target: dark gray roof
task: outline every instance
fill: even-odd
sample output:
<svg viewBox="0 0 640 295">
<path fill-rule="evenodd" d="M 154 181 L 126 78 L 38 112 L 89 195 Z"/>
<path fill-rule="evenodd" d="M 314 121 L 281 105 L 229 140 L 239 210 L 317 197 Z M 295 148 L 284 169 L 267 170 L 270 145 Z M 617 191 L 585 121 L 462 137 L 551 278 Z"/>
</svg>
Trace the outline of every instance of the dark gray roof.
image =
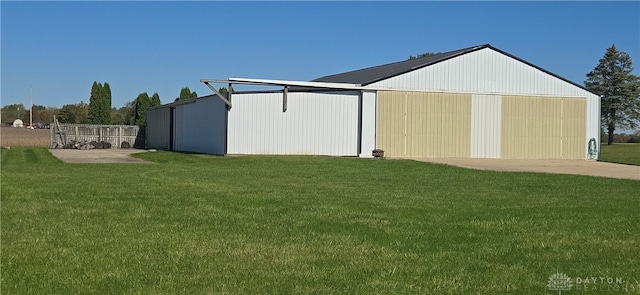
<svg viewBox="0 0 640 295">
<path fill-rule="evenodd" d="M 478 50 L 488 48 L 526 64 L 548 74 L 592 93 L 582 85 L 576 83 L 551 72 L 535 65 L 527 61 L 510 54 L 494 47 L 489 44 L 485 44 L 477 46 L 441 53 L 420 58 L 402 61 L 358 70 L 326 76 L 311 81 L 314 82 L 323 82 L 342 83 L 359 84 L 363 86 L 403 74 L 428 66 Z"/>
<path fill-rule="evenodd" d="M 198 98 L 185 99 L 176 101 L 158 106 L 152 107 L 148 109 L 155 109 L 166 108 L 175 107 L 179 105 L 187 104 L 196 102 L 197 99 L 207 98 L 211 97 L 215 97 L 218 95 L 214 94 L 210 94 L 212 95 L 208 95 L 197 97 Z"/>
<path fill-rule="evenodd" d="M 354 84 L 366 85 L 383 80 L 434 64 L 461 55 L 484 48 L 489 46 L 489 43 L 484 45 L 476 46 L 428 56 L 420 58 L 413 59 L 362 69 L 348 72 L 325 76 L 311 81 L 313 82 L 349 83 Z"/>
</svg>

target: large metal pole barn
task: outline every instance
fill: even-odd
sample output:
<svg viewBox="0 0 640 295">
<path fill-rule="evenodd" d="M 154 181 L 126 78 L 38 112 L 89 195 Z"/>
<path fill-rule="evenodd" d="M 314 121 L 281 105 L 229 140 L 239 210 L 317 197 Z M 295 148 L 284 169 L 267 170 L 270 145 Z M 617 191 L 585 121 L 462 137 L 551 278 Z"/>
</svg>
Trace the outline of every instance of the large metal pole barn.
<svg viewBox="0 0 640 295">
<path fill-rule="evenodd" d="M 451 157 L 484 158 L 569 159 L 597 158 L 600 139 L 600 98 L 579 85 L 487 44 L 405 61 L 322 77 L 312 81 L 293 81 L 235 78 L 224 80 L 201 80 L 215 93 L 208 98 L 218 103 L 205 105 L 196 98 L 194 107 L 176 106 L 172 124 L 174 149 L 227 154 L 304 154 L 370 157 L 372 149 L 383 149 L 388 157 Z M 231 89 L 232 84 L 261 85 L 282 87 L 280 91 L 261 91 L 221 94 L 209 83 L 223 83 Z M 216 131 L 193 131 L 199 125 Z M 204 135 L 217 138 L 209 141 L 195 138 Z"/>
</svg>

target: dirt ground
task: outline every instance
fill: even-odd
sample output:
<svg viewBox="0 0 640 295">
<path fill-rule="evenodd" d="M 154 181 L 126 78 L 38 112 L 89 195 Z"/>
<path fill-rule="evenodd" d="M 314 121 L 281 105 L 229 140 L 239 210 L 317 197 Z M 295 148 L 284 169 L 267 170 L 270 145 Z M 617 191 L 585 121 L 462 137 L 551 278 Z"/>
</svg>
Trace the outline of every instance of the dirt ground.
<svg viewBox="0 0 640 295">
<path fill-rule="evenodd" d="M 24 128 L 4 127 L 0 127 L 0 139 L 2 148 L 3 147 L 30 146 L 39 146 L 50 147 L 50 129 L 30 129 Z"/>
<path fill-rule="evenodd" d="M 410 158 L 414 160 L 451 165 L 467 168 L 483 170 L 504 171 L 529 172 L 536 172 L 562 174 L 571 174 L 595 176 L 612 178 L 631 179 L 640 180 L 640 166 L 627 165 L 593 161 L 587 160 L 567 160 L 545 159 L 522 160 L 520 159 L 481 159 L 459 158 Z"/>
<path fill-rule="evenodd" d="M 65 149 L 49 149 L 50 152 L 56 157 L 67 163 L 151 163 L 146 161 L 131 157 L 130 154 L 144 152 L 148 152 L 151 150 L 135 149 L 119 149 L 115 148 L 113 149 L 99 149 L 87 150 Z"/>
</svg>

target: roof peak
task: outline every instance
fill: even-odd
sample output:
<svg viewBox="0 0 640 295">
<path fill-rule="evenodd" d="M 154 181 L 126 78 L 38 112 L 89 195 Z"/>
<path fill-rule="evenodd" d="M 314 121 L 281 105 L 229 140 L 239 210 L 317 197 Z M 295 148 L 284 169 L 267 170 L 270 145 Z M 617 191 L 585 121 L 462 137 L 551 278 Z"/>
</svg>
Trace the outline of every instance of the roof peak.
<svg viewBox="0 0 640 295">
<path fill-rule="evenodd" d="M 349 83 L 364 85 L 370 84 L 382 80 L 437 63 L 451 58 L 487 47 L 492 47 L 488 44 L 485 44 L 426 56 L 418 58 L 400 61 L 341 73 L 325 76 L 311 81 L 314 82 L 326 82 Z"/>
</svg>

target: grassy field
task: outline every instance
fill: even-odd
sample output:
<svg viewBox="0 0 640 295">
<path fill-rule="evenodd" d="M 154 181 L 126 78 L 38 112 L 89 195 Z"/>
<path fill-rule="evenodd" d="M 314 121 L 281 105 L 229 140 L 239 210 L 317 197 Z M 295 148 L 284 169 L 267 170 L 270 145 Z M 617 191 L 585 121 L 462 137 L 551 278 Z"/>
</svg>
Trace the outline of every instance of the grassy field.
<svg viewBox="0 0 640 295">
<path fill-rule="evenodd" d="M 625 287 L 628 294 L 640 294 L 640 181 L 564 175 L 480 171 L 412 161 L 326 157 L 270 156 L 222 157 L 164 152 L 136 154 L 156 164 L 67 164 L 57 161 L 45 148 L 14 148 L 2 151 L 1 239 L 1 294 L 311 294 L 559 294 L 547 287 L 551 275 L 561 271 L 574 279 L 572 289 L 561 294 L 584 294 L 577 288 L 601 288 L 588 294 L 619 294 Z M 603 277 L 592 284 L 583 278 Z"/>
<path fill-rule="evenodd" d="M 633 165 L 640 166 L 640 144 L 624 143 L 615 143 L 617 144 L 610 145 L 602 144 L 601 147 L 602 148 L 600 161 Z"/>
</svg>

